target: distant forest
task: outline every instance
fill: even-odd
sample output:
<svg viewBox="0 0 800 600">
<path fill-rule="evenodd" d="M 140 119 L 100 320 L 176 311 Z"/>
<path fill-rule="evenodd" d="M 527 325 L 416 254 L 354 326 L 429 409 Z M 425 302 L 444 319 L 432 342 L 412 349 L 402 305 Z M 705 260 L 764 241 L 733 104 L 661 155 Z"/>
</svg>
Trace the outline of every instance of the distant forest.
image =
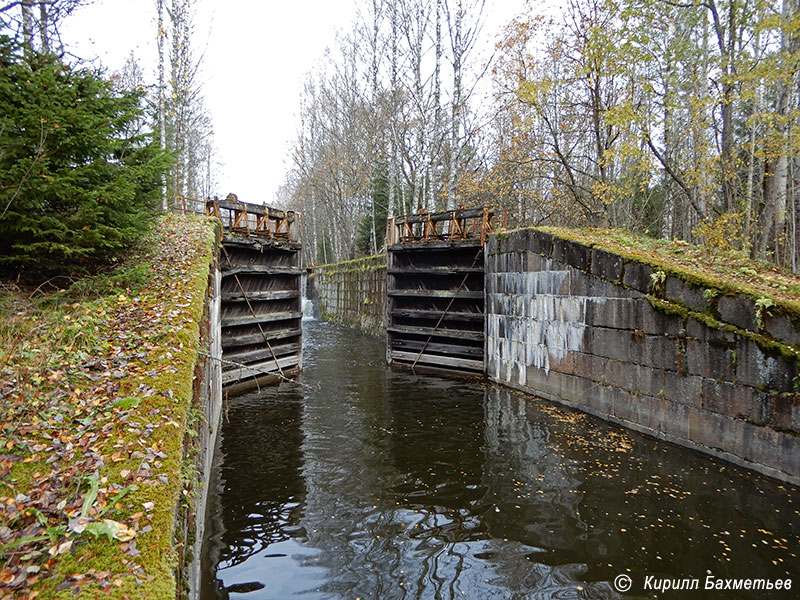
<svg viewBox="0 0 800 600">
<path fill-rule="evenodd" d="M 570 0 L 557 15 L 537 14 L 539 3 L 530 3 L 526 12 L 507 24 L 491 55 L 479 52 L 490 33 L 483 29 L 486 7 L 483 0 L 364 0 L 358 18 L 308 77 L 301 103 L 302 129 L 293 147 L 294 168 L 282 193 L 287 207 L 303 212 L 307 263 L 329 262 L 381 250 L 386 215 L 486 205 L 508 212 L 510 225 L 609 226 L 738 251 L 784 266 L 796 273 L 800 267 L 798 217 L 800 206 L 800 78 L 800 0 Z"/>
</svg>

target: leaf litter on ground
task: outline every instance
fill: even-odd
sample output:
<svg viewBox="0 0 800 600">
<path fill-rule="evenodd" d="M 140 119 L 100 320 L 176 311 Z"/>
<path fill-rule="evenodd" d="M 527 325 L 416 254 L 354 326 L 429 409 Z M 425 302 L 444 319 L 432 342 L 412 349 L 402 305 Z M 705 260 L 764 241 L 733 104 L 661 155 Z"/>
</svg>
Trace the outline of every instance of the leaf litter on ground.
<svg viewBox="0 0 800 600">
<path fill-rule="evenodd" d="M 186 423 L 187 397 L 178 389 L 188 373 L 189 388 L 196 352 L 188 351 L 198 335 L 198 303 L 202 312 L 204 285 L 196 286 L 198 279 L 208 276 L 214 227 L 207 219 L 165 216 L 138 253 L 128 259 L 137 267 L 149 265 L 150 277 L 142 287 L 114 289 L 112 293 L 70 302 L 60 297 L 31 298 L 22 290 L 5 283 L 0 294 L 0 559 L 0 599 L 46 597 L 61 591 L 106 593 L 114 589 L 129 590 L 154 577 L 139 558 L 148 536 L 160 538 L 155 544 L 171 543 L 170 525 L 181 482 L 182 433 Z"/>
</svg>

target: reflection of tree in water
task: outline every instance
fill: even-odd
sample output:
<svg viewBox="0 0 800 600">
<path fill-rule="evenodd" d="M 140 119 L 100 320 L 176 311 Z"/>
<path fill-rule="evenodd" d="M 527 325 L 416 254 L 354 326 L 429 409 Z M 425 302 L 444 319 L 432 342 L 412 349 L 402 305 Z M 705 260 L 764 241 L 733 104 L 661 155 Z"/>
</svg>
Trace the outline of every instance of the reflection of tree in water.
<svg viewBox="0 0 800 600">
<path fill-rule="evenodd" d="M 302 535 L 299 523 L 300 511 L 306 492 L 301 472 L 303 458 L 300 449 L 302 441 L 302 399 L 288 384 L 278 387 L 266 388 L 231 401 L 223 428 L 220 449 L 221 458 L 215 493 L 211 493 L 209 527 L 206 537 L 206 560 L 211 561 L 216 571 L 224 571 L 241 564 L 263 551 L 271 544 Z M 206 566 L 204 588 L 216 588 L 215 597 L 228 597 L 222 587 L 222 573 L 211 583 Z M 233 586 L 233 592 L 246 583 Z"/>
<path fill-rule="evenodd" d="M 488 491 L 487 498 L 496 508 L 485 515 L 490 537 L 484 557 L 493 563 L 497 574 L 497 585 L 525 593 L 524 598 L 619 598 L 608 582 L 593 580 L 583 555 L 575 550 L 588 535 L 590 528 L 582 516 L 582 462 L 571 456 L 559 445 L 550 420 L 530 412 L 532 400 L 502 388 L 489 388 L 484 405 L 486 417 L 486 461 L 484 467 L 484 484 Z"/>
<path fill-rule="evenodd" d="M 800 523 L 789 514 L 797 491 L 727 464 L 622 429 L 584 414 L 498 388 L 487 393 L 487 483 L 502 511 L 486 516 L 492 536 L 517 540 L 542 552 L 532 553 L 529 559 L 540 565 L 579 565 L 585 573 L 581 578 L 588 581 L 608 581 L 630 568 L 634 579 L 641 582 L 647 574 L 667 573 L 674 577 L 704 576 L 706 571 L 776 578 L 787 576 L 785 548 L 798 541 Z M 794 542 L 770 545 L 753 537 L 764 531 L 784 532 L 771 538 Z M 764 497 L 778 498 L 785 494 L 790 502 L 764 502 Z M 516 513 L 514 518 L 503 520 L 502 513 Z M 751 551 L 756 542 L 762 544 L 757 552 Z"/>
<path fill-rule="evenodd" d="M 411 597 L 452 598 L 461 596 L 465 582 L 461 577 L 470 561 L 471 543 L 486 537 L 482 513 L 489 509 L 480 502 L 486 491 L 481 487 L 484 423 L 482 404 L 483 391 L 472 383 L 433 379 L 423 380 L 395 375 L 398 383 L 406 381 L 407 385 L 392 386 L 390 394 L 392 414 L 391 458 L 397 474 L 386 490 L 386 500 L 400 507 L 397 511 L 407 523 L 403 538 L 406 545 L 403 573 L 406 577 L 406 593 Z"/>
<path fill-rule="evenodd" d="M 318 388 L 279 388 L 244 406 L 233 405 L 226 427 L 223 505 L 216 524 L 221 575 L 230 592 L 248 592 L 248 599 L 283 598 L 299 593 L 305 598 L 520 598 L 619 598 L 607 582 L 629 567 L 636 582 L 647 572 L 692 577 L 700 567 L 716 569 L 727 556 L 731 571 L 775 578 L 789 570 L 800 524 L 793 515 L 797 492 L 686 451 L 623 430 L 590 417 L 500 388 L 485 389 L 472 383 L 387 372 L 381 362 L 382 342 L 334 327 L 314 323 L 304 378 Z M 276 574 L 296 582 L 282 587 L 271 578 Z"/>
</svg>

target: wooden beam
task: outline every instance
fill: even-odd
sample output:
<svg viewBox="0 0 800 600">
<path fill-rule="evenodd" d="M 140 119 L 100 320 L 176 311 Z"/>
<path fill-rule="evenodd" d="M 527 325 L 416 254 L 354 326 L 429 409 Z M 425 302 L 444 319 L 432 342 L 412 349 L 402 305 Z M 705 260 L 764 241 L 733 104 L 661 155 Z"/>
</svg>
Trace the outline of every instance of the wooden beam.
<svg viewBox="0 0 800 600">
<path fill-rule="evenodd" d="M 223 371 L 222 376 L 223 386 L 228 384 L 255 377 L 272 374 L 279 372 L 277 365 L 275 360 L 270 359 L 256 364 L 239 367 L 234 367 L 229 370 Z M 282 370 L 299 364 L 300 358 L 297 354 L 279 359 L 277 361 Z"/>
<path fill-rule="evenodd" d="M 264 265 L 251 265 L 247 266 L 237 266 L 222 269 L 222 277 L 231 276 L 235 274 L 254 274 L 277 275 L 300 275 L 305 271 L 292 267 L 280 267 Z"/>
<path fill-rule="evenodd" d="M 438 310 L 408 309 L 395 309 L 390 312 L 390 316 L 400 317 L 437 319 L 441 317 L 444 311 Z M 464 312 L 448 311 L 444 316 L 444 320 L 479 321 L 484 321 L 485 315 L 481 312 Z"/>
<path fill-rule="evenodd" d="M 238 363 L 248 364 L 253 362 L 272 358 L 273 352 L 276 357 L 283 356 L 287 354 L 298 352 L 302 349 L 300 342 L 280 345 L 271 344 L 271 350 L 265 347 L 261 349 L 237 353 L 233 352 L 225 353 L 224 359 Z M 225 368 L 235 368 L 231 364 Z"/>
<path fill-rule="evenodd" d="M 251 301 L 256 300 L 272 300 L 298 298 L 300 295 L 300 290 L 266 290 L 262 291 L 250 291 L 246 292 L 246 299 Z M 222 294 L 222 299 L 227 302 L 241 301 L 245 301 L 245 295 L 238 289 L 232 292 Z"/>
<path fill-rule="evenodd" d="M 479 357 L 483 358 L 484 350 L 482 345 L 478 347 L 454 344 L 434 343 L 428 343 L 426 348 L 424 340 L 411 340 L 399 338 L 394 338 L 389 342 L 392 349 L 418 351 L 424 347 L 429 351 L 444 354 L 458 355 L 459 354 L 466 356 Z"/>
<path fill-rule="evenodd" d="M 217 201 L 217 206 L 222 209 L 245 212 L 258 215 L 267 215 L 271 218 L 282 219 L 295 217 L 296 213 L 292 211 L 283 211 L 264 205 L 259 205 L 236 200 L 221 199 Z"/>
<path fill-rule="evenodd" d="M 481 361 L 435 355 L 424 353 L 420 355 L 417 353 L 397 351 L 393 350 L 390 354 L 392 360 L 398 360 L 412 363 L 416 360 L 418 365 L 419 363 L 478 371 L 483 373 L 484 365 L 482 359 Z"/>
<path fill-rule="evenodd" d="M 427 327 L 418 327 L 394 325 L 386 328 L 388 333 L 405 334 L 462 339 L 466 339 L 479 341 L 483 341 L 484 337 L 483 331 L 466 331 L 462 330 Z"/>
<path fill-rule="evenodd" d="M 414 297 L 455 298 L 478 299 L 484 299 L 484 291 L 446 290 L 428 290 L 396 289 L 388 292 L 389 297 Z"/>
<path fill-rule="evenodd" d="M 392 252 L 399 252 L 413 250 L 446 249 L 468 247 L 472 247 L 476 248 L 481 247 L 480 236 L 476 233 L 476 237 L 463 239 L 452 239 L 448 241 L 410 241 L 393 245 L 387 249 Z"/>
<path fill-rule="evenodd" d="M 223 244 L 227 247 L 233 247 L 247 249 L 255 251 L 260 251 L 264 248 L 269 248 L 277 251 L 294 253 L 300 250 L 301 246 L 298 242 L 277 238 L 270 239 L 261 237 L 250 237 L 233 233 L 226 231 L 223 237 Z"/>
<path fill-rule="evenodd" d="M 302 312 L 280 312 L 276 313 L 267 313 L 254 315 L 246 315 L 234 317 L 227 317 L 223 316 L 222 327 L 227 327 L 260 323 L 292 319 L 298 319 L 302 317 Z"/>
<path fill-rule="evenodd" d="M 292 328 L 265 332 L 263 336 L 260 332 L 236 336 L 222 334 L 222 344 L 223 348 L 229 348 L 239 346 L 257 344 L 263 343 L 265 336 L 268 341 L 294 337 L 302 335 L 302 328 Z"/>
<path fill-rule="evenodd" d="M 482 267 L 438 266 L 436 267 L 396 267 L 388 270 L 388 274 L 393 275 L 416 275 L 420 274 L 443 275 L 455 275 L 468 273 L 483 274 L 485 269 Z"/>
<path fill-rule="evenodd" d="M 418 223 L 449 221 L 454 219 L 483 218 L 484 212 L 484 208 L 476 208 L 474 209 L 466 209 L 436 213 L 429 213 L 410 215 L 403 217 L 396 217 L 396 224 L 405 223 L 409 224 Z M 222 201 L 220 201 L 220 206 L 223 207 Z M 490 210 L 489 214 L 493 214 Z"/>
</svg>

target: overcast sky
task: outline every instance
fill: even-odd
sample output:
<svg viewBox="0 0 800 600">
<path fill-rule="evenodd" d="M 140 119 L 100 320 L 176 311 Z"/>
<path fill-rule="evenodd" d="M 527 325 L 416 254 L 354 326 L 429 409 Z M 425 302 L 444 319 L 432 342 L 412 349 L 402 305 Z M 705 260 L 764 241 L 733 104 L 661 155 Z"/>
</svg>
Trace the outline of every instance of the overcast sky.
<svg viewBox="0 0 800 600">
<path fill-rule="evenodd" d="M 234 192 L 244 201 L 273 204 L 277 188 L 284 183 L 287 170 L 291 167 L 290 146 L 297 130 L 299 98 L 305 76 L 321 58 L 326 47 L 334 45 L 336 30 L 348 30 L 356 15 L 356 0 L 197 0 L 194 51 L 203 57 L 201 77 L 205 99 L 213 120 L 219 161 L 217 194 Z M 69 51 L 82 58 L 98 60 L 110 70 L 119 70 L 132 51 L 145 67 L 146 72 L 155 82 L 156 48 L 155 0 L 94 0 L 93 4 L 80 8 L 63 26 L 62 34 Z M 487 0 L 485 36 L 487 48 L 502 26 L 522 8 L 523 0 Z"/>
</svg>

